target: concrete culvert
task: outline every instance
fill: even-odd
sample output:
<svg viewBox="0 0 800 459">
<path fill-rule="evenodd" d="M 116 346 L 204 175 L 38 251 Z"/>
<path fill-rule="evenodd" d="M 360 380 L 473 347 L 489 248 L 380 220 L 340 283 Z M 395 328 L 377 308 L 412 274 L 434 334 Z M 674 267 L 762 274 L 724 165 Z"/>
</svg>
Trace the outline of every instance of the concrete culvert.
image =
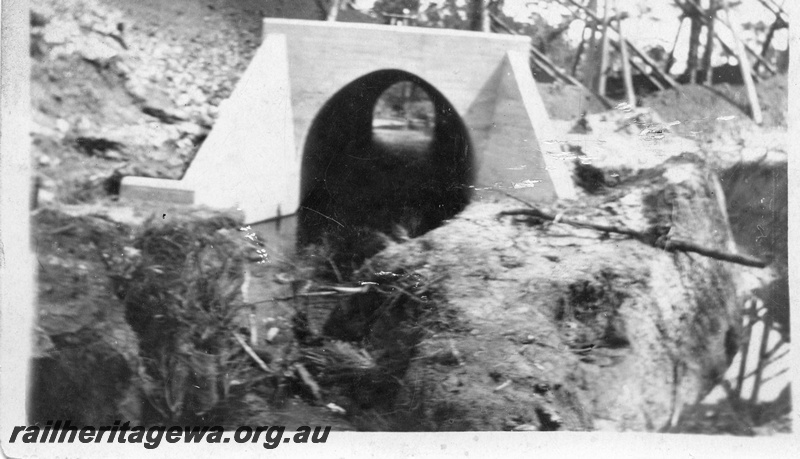
<svg viewBox="0 0 800 459">
<path fill-rule="evenodd" d="M 463 209 L 469 201 L 469 187 L 473 181 L 473 149 L 464 123 L 446 98 L 432 86 L 415 75 L 400 70 L 384 70 L 369 74 L 352 82 L 331 98 L 318 114 L 308 134 L 303 154 L 298 236 L 299 245 L 319 243 L 325 240 L 338 255 L 336 260 L 358 262 L 378 251 L 380 243 L 373 248 L 363 239 L 376 232 L 414 237 L 433 229 Z"/>
</svg>

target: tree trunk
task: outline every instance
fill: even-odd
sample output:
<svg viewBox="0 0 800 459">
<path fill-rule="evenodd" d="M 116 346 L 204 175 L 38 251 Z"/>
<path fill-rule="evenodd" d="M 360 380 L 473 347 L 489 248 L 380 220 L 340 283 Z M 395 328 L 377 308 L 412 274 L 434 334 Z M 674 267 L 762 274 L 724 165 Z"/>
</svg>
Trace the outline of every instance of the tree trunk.
<svg viewBox="0 0 800 459">
<path fill-rule="evenodd" d="M 470 11 L 470 29 L 476 31 L 491 32 L 491 22 L 488 10 L 489 0 L 471 0 Z"/>
<path fill-rule="evenodd" d="M 586 85 L 594 90 L 596 89 L 597 71 L 599 64 L 599 54 L 597 46 L 597 39 L 596 34 L 598 21 L 594 20 L 590 26 L 590 34 L 588 44 L 588 48 L 587 57 L 584 64 L 584 80 L 583 80 Z M 596 14 L 597 12 L 597 0 L 590 0 L 588 7 L 586 8 Z"/>
<path fill-rule="evenodd" d="M 696 83 L 696 74 L 698 66 L 699 45 L 702 26 L 700 19 L 695 16 L 690 17 L 691 22 L 690 37 L 688 60 L 686 72 L 689 74 L 689 82 L 693 84 Z"/>
<path fill-rule="evenodd" d="M 776 22 L 771 25 L 768 31 L 767 35 L 763 44 L 761 54 L 762 58 L 767 59 L 768 52 L 778 23 L 776 19 Z M 754 66 L 754 71 L 758 72 L 760 65 L 760 61 L 757 61 Z"/>
<path fill-rule="evenodd" d="M 577 49 L 574 62 L 571 70 L 571 74 L 573 77 L 576 75 L 579 64 L 583 53 L 586 46 L 586 27 L 582 32 L 581 40 Z"/>
<path fill-rule="evenodd" d="M 489 13 L 490 0 L 483 0 L 482 17 L 482 31 L 486 33 L 491 33 L 491 19 Z"/>
<path fill-rule="evenodd" d="M 717 7 L 717 0 L 710 0 L 709 5 L 709 14 L 707 26 L 706 44 L 703 59 L 703 67 L 705 70 L 705 81 L 706 85 L 711 86 L 713 82 L 713 71 L 712 60 L 715 36 L 715 27 Z"/>
<path fill-rule="evenodd" d="M 609 4 L 610 0 L 604 0 L 603 23 L 603 33 L 600 52 L 600 61 L 598 69 L 598 77 L 596 83 L 597 90 L 600 95 L 605 96 L 606 92 L 607 73 L 609 62 Z"/>
</svg>

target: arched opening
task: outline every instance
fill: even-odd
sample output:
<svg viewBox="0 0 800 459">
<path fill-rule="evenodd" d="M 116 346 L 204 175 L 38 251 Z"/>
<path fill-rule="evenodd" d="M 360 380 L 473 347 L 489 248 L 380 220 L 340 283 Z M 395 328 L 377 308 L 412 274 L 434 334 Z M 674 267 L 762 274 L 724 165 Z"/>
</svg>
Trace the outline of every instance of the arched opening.
<svg viewBox="0 0 800 459">
<path fill-rule="evenodd" d="M 466 127 L 453 107 L 439 91 L 417 76 L 400 70 L 382 70 L 364 76 L 352 82 L 335 94 L 321 109 L 308 132 L 303 153 L 301 181 L 301 204 L 298 214 L 298 244 L 327 244 L 338 263 L 356 265 L 379 250 L 381 238 L 376 233 L 417 236 L 437 227 L 462 210 L 469 201 L 473 174 L 473 151 Z"/>
</svg>

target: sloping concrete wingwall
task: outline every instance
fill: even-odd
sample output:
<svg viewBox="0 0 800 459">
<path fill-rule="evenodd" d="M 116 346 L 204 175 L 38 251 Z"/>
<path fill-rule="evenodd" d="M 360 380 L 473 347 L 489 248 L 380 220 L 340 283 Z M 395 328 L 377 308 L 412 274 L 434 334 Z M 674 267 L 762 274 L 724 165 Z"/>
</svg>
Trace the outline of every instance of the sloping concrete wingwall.
<svg viewBox="0 0 800 459">
<path fill-rule="evenodd" d="M 218 121 L 183 179 L 195 192 L 195 202 L 222 209 L 235 204 L 245 211 L 248 220 L 257 221 L 294 213 L 299 204 L 297 190 L 300 171 L 300 159 L 293 134 L 294 120 L 290 89 L 292 84 L 288 64 L 286 36 L 277 34 L 267 36 L 236 88 L 231 98 L 223 103 Z"/>
<path fill-rule="evenodd" d="M 302 157 L 309 132 L 322 108 L 331 98 L 352 82 L 377 71 L 396 70 L 414 75 L 441 93 L 465 123 L 473 150 L 476 186 L 501 186 L 515 188 L 528 199 L 545 200 L 575 196 L 564 164 L 560 163 L 552 146 L 549 121 L 527 63 L 529 39 L 524 37 L 449 30 L 275 19 L 264 20 L 264 41 L 229 100 L 223 103 L 217 123 L 180 182 L 126 176 L 122 184 L 122 196 L 199 204 L 220 208 L 239 207 L 249 223 L 294 214 L 299 206 Z M 374 101 L 352 101 L 371 112 Z M 390 86 L 392 82 L 376 80 L 375 84 Z"/>
<path fill-rule="evenodd" d="M 497 88 L 497 101 L 495 107 L 492 126 L 488 133 L 489 139 L 479 158 L 479 183 L 499 183 L 513 188 L 516 195 L 532 200 L 573 199 L 575 194 L 572 180 L 566 167 L 550 120 L 529 68 L 527 52 L 509 51 L 501 68 L 501 79 Z"/>
</svg>

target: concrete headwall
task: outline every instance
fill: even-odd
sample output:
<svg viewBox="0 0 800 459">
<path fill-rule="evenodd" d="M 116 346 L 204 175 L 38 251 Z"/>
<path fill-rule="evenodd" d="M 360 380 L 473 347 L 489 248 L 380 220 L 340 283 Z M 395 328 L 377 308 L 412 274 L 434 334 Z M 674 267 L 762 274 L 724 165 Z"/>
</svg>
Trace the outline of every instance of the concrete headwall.
<svg viewBox="0 0 800 459">
<path fill-rule="evenodd" d="M 313 126 L 324 105 L 354 82 L 390 70 L 411 74 L 436 90 L 463 121 L 473 152 L 475 186 L 501 186 L 515 188 L 528 199 L 545 200 L 574 197 L 565 166 L 548 153 L 550 134 L 549 121 L 527 64 L 529 39 L 524 37 L 438 29 L 277 19 L 264 20 L 264 41 L 229 100 L 224 102 L 216 124 L 180 183 L 131 177 L 123 179 L 122 195 L 149 198 L 160 195 L 166 200 L 188 201 L 213 207 L 239 207 L 250 223 L 293 214 L 299 206 L 304 151 Z M 372 113 L 375 98 L 363 91 L 350 91 L 351 113 Z M 374 85 L 389 87 L 393 81 L 375 78 Z"/>
<path fill-rule="evenodd" d="M 529 40 L 525 37 L 509 36 L 450 30 L 291 20 L 268 19 L 264 21 L 265 38 L 272 34 L 284 34 L 287 38 L 289 65 L 293 77 L 292 94 L 297 145 L 302 146 L 309 129 L 321 106 L 346 85 L 369 73 L 386 69 L 400 70 L 416 75 L 441 92 L 462 117 L 469 111 L 491 113 L 496 99 L 496 85 L 487 84 L 509 51 L 528 52 Z M 487 126 L 474 126 L 466 119 L 475 143 Z"/>
</svg>

